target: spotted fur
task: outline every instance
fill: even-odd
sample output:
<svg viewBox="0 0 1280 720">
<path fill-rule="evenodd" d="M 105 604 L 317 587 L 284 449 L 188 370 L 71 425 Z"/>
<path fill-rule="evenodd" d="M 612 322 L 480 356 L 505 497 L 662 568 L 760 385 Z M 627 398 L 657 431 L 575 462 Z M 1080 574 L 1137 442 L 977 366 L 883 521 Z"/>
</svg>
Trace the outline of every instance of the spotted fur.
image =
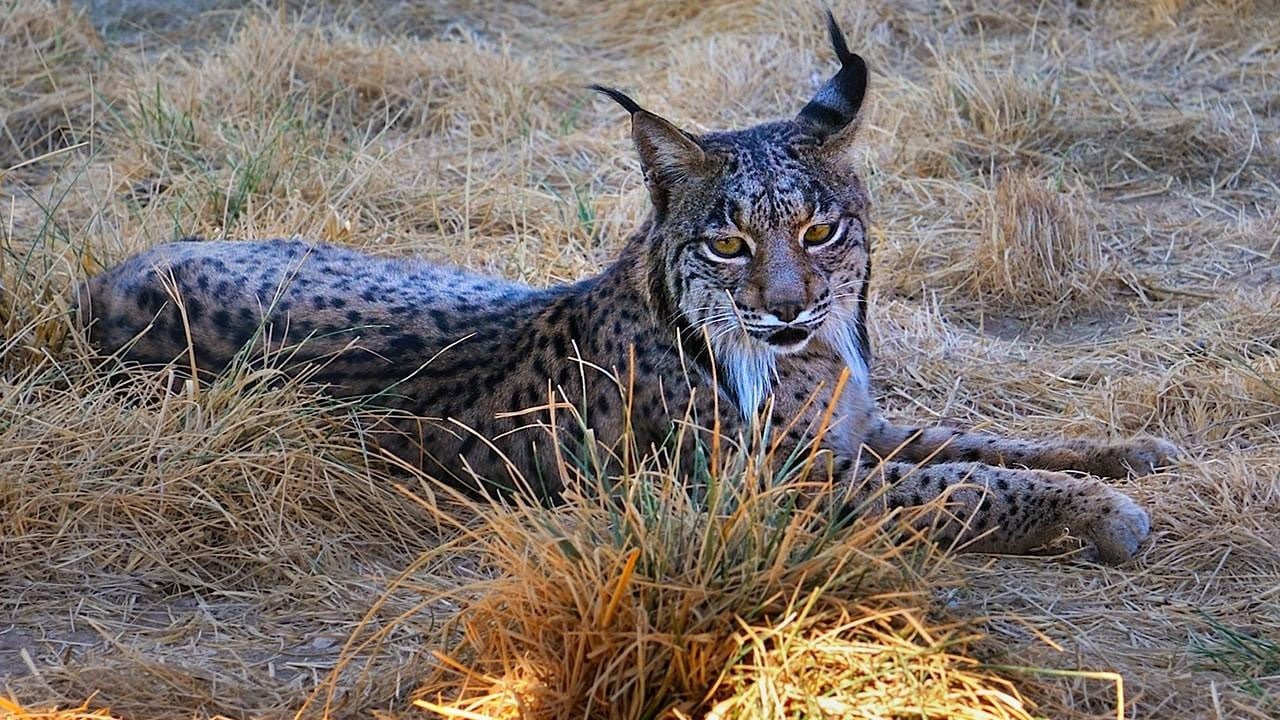
<svg viewBox="0 0 1280 720">
<path fill-rule="evenodd" d="M 688 134 L 616 90 L 600 89 L 626 108 L 653 205 L 647 218 L 604 272 L 574 284 L 538 289 L 452 268 L 299 240 L 176 242 L 155 247 L 90 280 L 81 290 L 81 315 L 99 347 L 141 363 L 171 363 L 217 373 L 237 359 L 303 369 L 335 395 L 364 396 L 396 412 L 383 429 L 382 444 L 409 462 L 469 489 L 522 490 L 552 499 L 560 492 L 548 427 L 563 437 L 592 440 L 602 461 L 629 434 L 641 448 L 663 448 L 676 426 L 717 427 L 724 437 L 747 444 L 767 426 L 784 451 L 808 442 L 832 409 L 822 443 L 836 475 L 860 506 L 920 505 L 945 495 L 949 512 L 932 516 L 942 537 L 980 550 L 1026 552 L 1070 530 L 1112 562 L 1129 558 L 1149 532 L 1148 516 L 1132 499 L 1096 480 L 1061 474 L 1068 468 L 1111 477 L 1148 470 L 1167 461 L 1174 449 L 1158 439 L 1109 446 L 1089 441 L 1035 443 L 942 429 L 897 427 L 879 416 L 872 397 L 867 322 L 869 197 L 845 152 L 857 128 L 868 72 L 831 20 L 831 38 L 843 67 L 794 118 L 730 132 Z"/>
</svg>

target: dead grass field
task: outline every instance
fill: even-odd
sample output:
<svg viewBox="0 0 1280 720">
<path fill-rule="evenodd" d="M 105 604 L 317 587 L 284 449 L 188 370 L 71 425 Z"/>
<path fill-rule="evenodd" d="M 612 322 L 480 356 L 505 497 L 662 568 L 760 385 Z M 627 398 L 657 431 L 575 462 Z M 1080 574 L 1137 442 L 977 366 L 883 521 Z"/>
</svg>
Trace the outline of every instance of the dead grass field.
<svg viewBox="0 0 1280 720">
<path fill-rule="evenodd" d="M 66 3 L 0 0 L 0 693 L 0 716 L 41 717 L 40 708 L 70 708 L 61 717 L 247 717 L 430 717 L 415 697 L 451 717 L 777 717 L 1117 717 L 1115 677 L 1123 677 L 1126 718 L 1280 718 L 1280 4 L 1259 0 L 835 2 L 832 9 L 874 73 L 861 154 L 875 203 L 873 330 L 880 398 L 892 416 L 958 421 L 1025 437 L 1164 435 L 1188 450 L 1172 471 L 1120 484 L 1153 511 L 1154 535 L 1135 561 L 1114 569 L 1070 559 L 934 558 L 917 548 L 893 548 L 867 527 L 833 535 L 802 513 L 782 517 L 766 496 L 735 496 L 723 513 L 698 513 L 659 471 L 640 475 L 626 514 L 583 497 L 562 510 L 473 507 L 382 461 L 362 440 L 367 411 L 249 368 L 200 387 L 177 386 L 167 373 L 104 369 L 70 328 L 67 298 L 74 283 L 133 252 L 186 233 L 234 237 L 299 235 L 452 262 L 541 285 L 597 271 L 641 218 L 646 203 L 623 112 L 583 88 L 592 81 L 620 86 L 651 108 L 694 130 L 736 126 L 794 113 L 834 66 L 814 4 L 677 1 L 275 3 L 172 17 L 142 13 L 101 29 Z"/>
</svg>

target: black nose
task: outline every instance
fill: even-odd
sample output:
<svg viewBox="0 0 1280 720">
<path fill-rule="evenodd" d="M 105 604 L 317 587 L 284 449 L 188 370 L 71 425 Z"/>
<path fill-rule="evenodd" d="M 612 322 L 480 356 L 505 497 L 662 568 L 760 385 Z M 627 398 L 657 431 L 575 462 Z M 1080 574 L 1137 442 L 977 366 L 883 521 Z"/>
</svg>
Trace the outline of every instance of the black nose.
<svg viewBox="0 0 1280 720">
<path fill-rule="evenodd" d="M 772 314 L 784 323 L 790 323 L 794 321 L 804 309 L 803 303 L 797 302 L 781 302 L 770 307 L 769 310 Z"/>
</svg>

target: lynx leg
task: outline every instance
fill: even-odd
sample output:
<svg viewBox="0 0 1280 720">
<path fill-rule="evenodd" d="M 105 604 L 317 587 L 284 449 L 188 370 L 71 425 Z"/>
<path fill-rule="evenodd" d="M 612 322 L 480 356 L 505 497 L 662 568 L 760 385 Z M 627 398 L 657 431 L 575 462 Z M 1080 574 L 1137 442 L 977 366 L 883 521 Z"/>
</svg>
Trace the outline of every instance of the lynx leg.
<svg viewBox="0 0 1280 720">
<path fill-rule="evenodd" d="M 1032 441 L 1013 439 L 940 427 L 928 428 L 896 426 L 881 418 L 872 429 L 866 443 L 878 456 L 911 462 L 973 462 L 1005 466 L 1021 466 L 1045 470 L 1077 470 L 1104 477 L 1125 477 L 1130 473 L 1144 475 L 1170 463 L 1180 452 L 1173 444 L 1159 438 L 1141 437 L 1125 442 L 1111 444 L 1085 439 L 1054 441 Z"/>
<path fill-rule="evenodd" d="M 1150 532 L 1149 514 L 1128 496 L 1095 480 L 1046 471 L 1003 468 L 972 462 L 951 462 L 920 466 L 891 461 L 859 472 L 861 505 L 879 509 L 923 505 L 943 495 L 946 509 L 923 517 L 918 523 L 936 528 L 937 539 L 969 551 L 1023 554 L 1060 538 L 1066 530 L 1090 543 L 1104 563 L 1115 564 L 1130 559 Z"/>
</svg>

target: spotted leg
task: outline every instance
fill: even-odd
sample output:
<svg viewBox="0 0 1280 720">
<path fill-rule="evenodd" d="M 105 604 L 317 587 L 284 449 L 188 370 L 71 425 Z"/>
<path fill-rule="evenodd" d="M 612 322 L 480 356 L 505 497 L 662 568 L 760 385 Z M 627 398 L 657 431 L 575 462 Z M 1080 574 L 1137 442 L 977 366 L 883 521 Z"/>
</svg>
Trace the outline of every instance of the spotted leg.
<svg viewBox="0 0 1280 720">
<path fill-rule="evenodd" d="M 926 428 L 893 425 L 881 417 L 873 426 L 865 444 L 878 455 L 900 461 L 942 463 L 962 462 L 1006 466 L 1019 466 L 1044 470 L 1076 470 L 1104 477 L 1125 477 L 1130 473 L 1144 475 L 1170 463 L 1178 454 L 1177 447 L 1163 439 L 1144 437 L 1117 443 L 1107 443 L 1086 439 L 1055 441 L 1028 441 L 939 427 Z"/>
<path fill-rule="evenodd" d="M 1149 514 L 1126 495 L 1098 481 L 1055 472 L 997 467 L 975 462 L 946 462 L 921 466 L 891 461 L 850 471 L 857 490 L 852 504 L 863 512 L 883 512 L 893 508 L 925 505 L 941 496 L 945 501 L 939 509 L 926 512 L 916 522 L 920 528 L 930 527 L 934 540 L 970 551 L 1016 554 L 1026 553 L 1061 538 L 1067 532 L 1085 541 L 1103 562 L 1114 564 L 1130 559 L 1150 532 Z"/>
</svg>

